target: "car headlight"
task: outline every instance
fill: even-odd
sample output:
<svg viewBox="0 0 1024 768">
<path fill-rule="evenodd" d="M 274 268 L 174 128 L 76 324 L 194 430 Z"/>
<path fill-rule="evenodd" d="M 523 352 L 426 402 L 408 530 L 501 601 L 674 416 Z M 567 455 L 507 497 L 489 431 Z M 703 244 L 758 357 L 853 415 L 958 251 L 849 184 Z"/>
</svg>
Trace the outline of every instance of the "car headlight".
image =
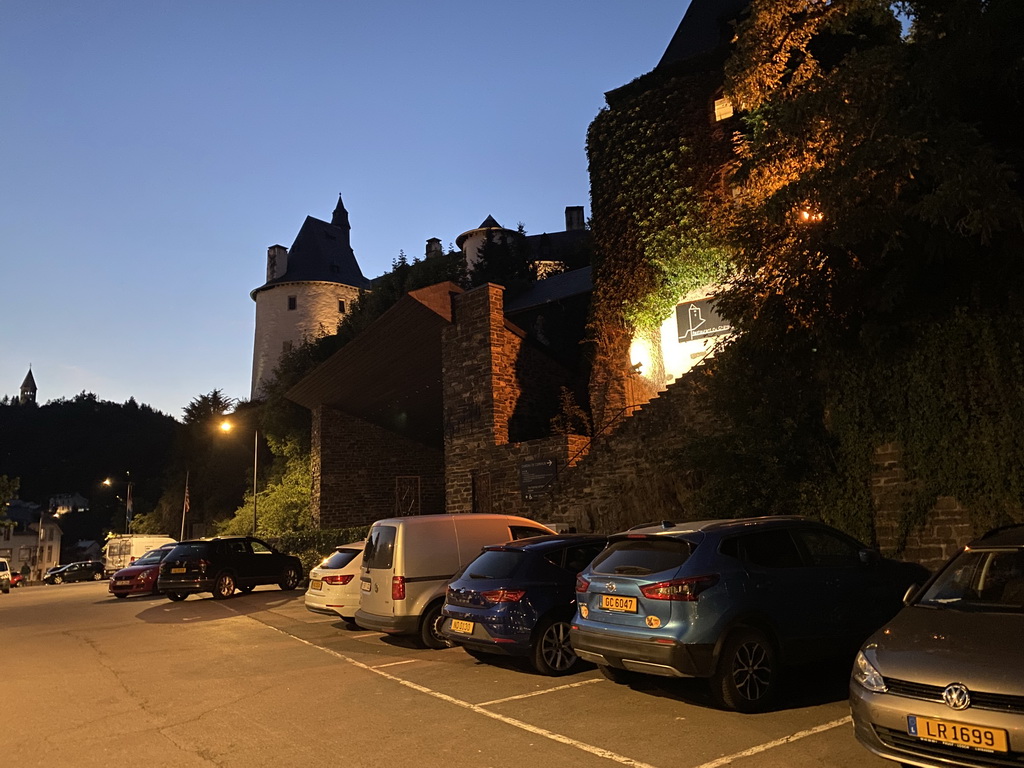
<svg viewBox="0 0 1024 768">
<path fill-rule="evenodd" d="M 881 674 L 867 658 L 863 651 L 859 651 L 856 657 L 852 674 L 853 679 L 863 687 L 869 691 L 879 693 L 887 691 L 887 687 Z"/>
</svg>

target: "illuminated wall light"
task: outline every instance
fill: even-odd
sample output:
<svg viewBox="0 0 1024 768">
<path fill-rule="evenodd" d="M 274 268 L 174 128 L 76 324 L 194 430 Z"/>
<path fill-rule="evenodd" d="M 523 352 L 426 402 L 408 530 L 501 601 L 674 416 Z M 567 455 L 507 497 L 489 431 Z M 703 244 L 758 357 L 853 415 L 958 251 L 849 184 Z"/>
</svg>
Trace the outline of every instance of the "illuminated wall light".
<svg viewBox="0 0 1024 768">
<path fill-rule="evenodd" d="M 630 348 L 630 361 L 634 371 L 640 375 L 649 377 L 654 369 L 654 356 L 649 342 L 642 338 L 635 338 L 632 342 Z"/>
</svg>

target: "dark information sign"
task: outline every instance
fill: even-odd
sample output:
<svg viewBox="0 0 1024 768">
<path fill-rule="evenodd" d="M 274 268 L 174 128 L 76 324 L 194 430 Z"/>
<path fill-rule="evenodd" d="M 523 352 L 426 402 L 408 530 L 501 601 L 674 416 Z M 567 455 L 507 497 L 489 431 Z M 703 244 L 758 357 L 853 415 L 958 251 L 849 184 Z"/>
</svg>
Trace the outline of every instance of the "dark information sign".
<svg viewBox="0 0 1024 768">
<path fill-rule="evenodd" d="M 522 498 L 527 501 L 533 500 L 550 489 L 550 485 L 555 476 L 555 461 L 550 459 L 530 462 L 523 462 L 520 466 L 520 486 Z"/>
<path fill-rule="evenodd" d="M 714 308 L 714 300 L 709 298 L 677 305 L 676 310 L 678 337 L 678 342 L 694 341 L 726 334 L 731 332 L 731 326 L 728 321 L 721 317 Z"/>
</svg>

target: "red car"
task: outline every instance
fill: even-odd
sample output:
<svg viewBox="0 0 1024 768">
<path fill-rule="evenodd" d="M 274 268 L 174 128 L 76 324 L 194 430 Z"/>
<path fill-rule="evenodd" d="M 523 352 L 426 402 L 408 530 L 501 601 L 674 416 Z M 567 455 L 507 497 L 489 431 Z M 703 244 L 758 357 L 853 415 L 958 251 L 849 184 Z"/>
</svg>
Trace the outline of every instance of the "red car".
<svg viewBox="0 0 1024 768">
<path fill-rule="evenodd" d="M 24 575 L 19 572 L 12 571 L 10 581 L 10 587 L 18 587 L 22 586 L 25 580 Z"/>
<path fill-rule="evenodd" d="M 134 561 L 132 565 L 117 571 L 110 577 L 108 591 L 117 598 L 125 598 L 130 595 L 143 594 L 155 595 L 159 594 L 158 585 L 158 577 L 160 564 L 169 552 L 177 545 L 169 544 L 149 551 Z"/>
</svg>

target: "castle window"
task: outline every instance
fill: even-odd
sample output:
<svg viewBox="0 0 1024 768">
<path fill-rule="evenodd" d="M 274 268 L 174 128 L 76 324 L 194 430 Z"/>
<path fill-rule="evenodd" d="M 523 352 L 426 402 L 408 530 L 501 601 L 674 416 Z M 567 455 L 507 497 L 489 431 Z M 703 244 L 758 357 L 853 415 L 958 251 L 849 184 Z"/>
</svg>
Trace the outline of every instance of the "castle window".
<svg viewBox="0 0 1024 768">
<path fill-rule="evenodd" d="M 730 101 L 726 97 L 715 99 L 714 104 L 714 113 L 715 121 L 721 121 L 729 118 L 733 116 L 733 107 Z"/>
<path fill-rule="evenodd" d="M 288 296 L 287 301 L 287 306 L 288 310 L 295 310 L 297 307 L 297 297 L 293 295 L 294 296 Z"/>
<path fill-rule="evenodd" d="M 346 311 L 346 302 L 343 300 L 338 300 L 338 312 L 343 315 Z"/>
<path fill-rule="evenodd" d="M 282 344 L 282 354 L 292 351 L 293 347 L 293 341 L 284 341 Z"/>
</svg>

